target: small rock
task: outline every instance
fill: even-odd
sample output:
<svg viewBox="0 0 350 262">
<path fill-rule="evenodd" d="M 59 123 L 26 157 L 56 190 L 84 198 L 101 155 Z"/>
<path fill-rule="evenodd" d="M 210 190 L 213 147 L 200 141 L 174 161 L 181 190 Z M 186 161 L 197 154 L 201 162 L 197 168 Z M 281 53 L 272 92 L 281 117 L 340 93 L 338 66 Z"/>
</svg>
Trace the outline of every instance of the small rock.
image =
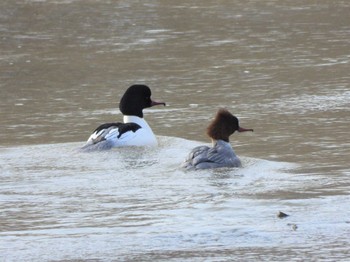
<svg viewBox="0 0 350 262">
<path fill-rule="evenodd" d="M 279 211 L 277 215 L 277 217 L 283 219 L 281 218 L 285 218 L 289 216 L 289 215 L 283 212 Z"/>
<path fill-rule="evenodd" d="M 296 224 L 290 223 L 286 225 L 291 226 L 292 230 L 295 231 L 299 228 L 298 227 Z"/>
</svg>

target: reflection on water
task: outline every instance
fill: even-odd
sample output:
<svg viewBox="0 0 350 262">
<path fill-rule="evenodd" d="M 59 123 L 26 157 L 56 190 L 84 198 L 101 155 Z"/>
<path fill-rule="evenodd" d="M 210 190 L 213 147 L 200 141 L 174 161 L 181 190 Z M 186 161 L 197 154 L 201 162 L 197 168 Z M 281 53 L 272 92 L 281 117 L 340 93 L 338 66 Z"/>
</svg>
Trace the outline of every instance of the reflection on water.
<svg viewBox="0 0 350 262">
<path fill-rule="evenodd" d="M 350 99 L 349 54 L 350 34 L 349 19 L 350 3 L 346 1 L 229 1 L 105 1 L 5 0 L 0 3 L 0 115 L 3 130 L 0 134 L 1 157 L 1 245 L 11 247 L 7 250 L 8 260 L 17 260 L 13 251 L 20 249 L 17 258 L 51 259 L 50 255 L 44 253 L 50 245 L 55 246 L 53 259 L 70 259 L 86 257 L 106 259 L 115 258 L 116 246 L 123 246 L 118 254 L 129 260 L 147 259 L 229 257 L 234 255 L 254 259 L 296 258 L 299 254 L 314 254 L 313 259 L 338 255 L 337 261 L 347 256 L 349 221 L 333 214 L 347 211 L 343 203 L 348 201 L 350 146 L 348 137 Z M 219 107 L 226 107 L 240 118 L 242 125 L 254 128 L 254 134 L 233 134 L 232 143 L 239 156 L 246 157 L 244 170 L 223 170 L 197 174 L 185 173 L 177 168 L 192 142 L 184 142 L 181 149 L 169 142 L 175 149 L 167 155 L 165 146 L 158 152 L 124 150 L 98 154 L 91 158 L 87 155 L 67 157 L 65 152 L 83 144 L 93 129 L 103 122 L 119 121 L 123 118 L 117 109 L 119 100 L 125 89 L 133 83 L 146 83 L 152 88 L 153 98 L 166 101 L 168 107 L 146 110 L 145 117 L 157 135 L 169 137 L 178 137 L 206 142 L 205 128 Z M 276 219 L 274 215 L 281 208 L 292 213 L 287 222 Z M 276 166 L 278 162 L 296 163 L 294 167 Z M 298 230 L 293 233 L 287 223 L 298 223 Z M 127 177 L 120 178 L 122 171 L 127 173 Z M 74 256 L 77 249 L 85 250 Z M 288 176 L 281 171 L 288 168 Z"/>
</svg>

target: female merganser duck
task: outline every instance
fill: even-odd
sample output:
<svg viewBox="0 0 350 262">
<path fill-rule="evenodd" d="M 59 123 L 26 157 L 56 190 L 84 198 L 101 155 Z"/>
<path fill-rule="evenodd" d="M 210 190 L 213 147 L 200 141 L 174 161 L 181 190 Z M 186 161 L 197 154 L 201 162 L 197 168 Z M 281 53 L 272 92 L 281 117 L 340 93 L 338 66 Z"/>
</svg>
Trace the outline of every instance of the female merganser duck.
<svg viewBox="0 0 350 262">
<path fill-rule="evenodd" d="M 151 91 L 149 87 L 145 85 L 131 85 L 126 91 L 120 101 L 119 108 L 123 115 L 123 119 L 124 123 L 109 123 L 103 124 L 94 130 L 92 135 L 88 138 L 86 145 L 81 149 L 86 150 L 100 150 L 109 149 L 114 147 L 133 146 L 157 146 L 157 141 L 155 135 L 150 127 L 143 117 L 143 109 L 158 105 L 167 105 L 163 102 L 156 102 L 151 99 Z"/>
<path fill-rule="evenodd" d="M 253 131 L 253 129 L 246 129 L 239 126 L 239 122 L 237 118 L 231 114 L 228 110 L 224 109 L 220 109 L 217 113 L 215 118 L 207 128 L 207 135 L 212 139 L 213 147 L 203 146 L 199 146 L 194 148 L 189 154 L 181 166 L 187 169 L 203 169 L 225 167 L 241 167 L 241 161 L 236 155 L 234 151 L 229 142 L 229 136 L 236 131 L 240 132 Z"/>
</svg>

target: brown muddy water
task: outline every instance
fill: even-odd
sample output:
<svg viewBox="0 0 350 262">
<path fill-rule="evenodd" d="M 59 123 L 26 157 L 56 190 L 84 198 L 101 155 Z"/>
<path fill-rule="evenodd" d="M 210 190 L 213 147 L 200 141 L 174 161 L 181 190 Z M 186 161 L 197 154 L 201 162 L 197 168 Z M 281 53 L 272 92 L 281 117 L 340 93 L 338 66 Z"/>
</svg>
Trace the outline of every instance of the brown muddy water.
<svg viewBox="0 0 350 262">
<path fill-rule="evenodd" d="M 350 1 L 311 1 L 256 1 L 180 1 L 2 0 L 0 4 L 0 214 L 0 256 L 2 261 L 117 261 L 345 261 L 349 258 L 350 230 L 350 142 L 349 138 L 350 118 Z M 167 107 L 145 110 L 145 117 L 159 139 L 159 147 L 152 149 L 123 148 L 101 153 L 84 154 L 75 152 L 99 124 L 123 120 L 117 106 L 125 88 L 136 83 L 142 83 L 151 86 L 154 99 L 167 102 Z M 242 126 L 255 129 L 254 133 L 233 134 L 230 142 L 243 162 L 244 168 L 186 172 L 178 166 L 192 147 L 209 142 L 204 130 L 217 111 L 223 106 L 239 117 Z M 280 210 L 290 215 L 282 220 L 276 216 Z"/>
</svg>

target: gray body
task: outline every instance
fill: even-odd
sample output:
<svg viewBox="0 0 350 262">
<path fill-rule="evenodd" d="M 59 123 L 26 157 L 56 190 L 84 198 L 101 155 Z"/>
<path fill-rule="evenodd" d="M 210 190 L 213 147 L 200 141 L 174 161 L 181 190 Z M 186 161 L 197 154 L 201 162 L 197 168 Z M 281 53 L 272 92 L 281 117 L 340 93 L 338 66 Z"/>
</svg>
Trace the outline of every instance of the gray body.
<svg viewBox="0 0 350 262">
<path fill-rule="evenodd" d="M 236 155 L 234 151 L 229 143 L 222 140 L 217 140 L 213 147 L 203 146 L 199 146 L 194 148 L 189 154 L 181 166 L 187 169 L 206 169 L 210 168 L 231 167 L 241 167 L 241 161 Z"/>
</svg>

